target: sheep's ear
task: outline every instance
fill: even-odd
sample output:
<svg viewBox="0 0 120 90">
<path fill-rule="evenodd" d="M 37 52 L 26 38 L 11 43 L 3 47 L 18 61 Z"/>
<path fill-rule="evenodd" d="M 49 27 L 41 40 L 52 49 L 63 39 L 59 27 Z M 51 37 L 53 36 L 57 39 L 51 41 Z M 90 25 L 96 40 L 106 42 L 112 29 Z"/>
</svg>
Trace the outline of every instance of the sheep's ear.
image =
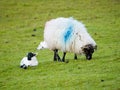
<svg viewBox="0 0 120 90">
<path fill-rule="evenodd" d="M 82 50 L 85 48 L 81 47 Z"/>
<path fill-rule="evenodd" d="M 86 47 L 82 47 L 81 48 L 83 51 L 88 48 Z"/>
<path fill-rule="evenodd" d="M 81 47 L 81 48 L 83 51 L 85 47 Z"/>
<path fill-rule="evenodd" d="M 85 46 L 81 48 L 85 49 L 89 48 L 89 45 L 85 45 Z"/>
</svg>

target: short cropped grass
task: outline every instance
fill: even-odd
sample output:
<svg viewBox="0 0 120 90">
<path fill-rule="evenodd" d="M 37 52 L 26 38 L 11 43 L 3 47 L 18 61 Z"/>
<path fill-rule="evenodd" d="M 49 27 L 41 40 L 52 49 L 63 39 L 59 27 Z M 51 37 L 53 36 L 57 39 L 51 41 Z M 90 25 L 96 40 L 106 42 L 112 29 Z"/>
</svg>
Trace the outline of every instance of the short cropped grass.
<svg viewBox="0 0 120 90">
<path fill-rule="evenodd" d="M 120 88 L 120 9 L 119 11 L 120 5 L 120 0 L 0 0 L 0 90 L 119 90 Z M 89 61 L 85 60 L 85 56 L 78 56 L 78 60 L 73 60 L 73 53 L 67 53 L 66 60 L 68 60 L 68 63 L 58 62 L 53 62 L 53 52 L 49 50 L 45 50 L 37 51 L 36 49 L 39 43 L 39 42 L 43 40 L 43 33 L 45 22 L 53 18 L 57 18 L 58 17 L 73 17 L 78 20 L 82 21 L 88 29 L 88 31 L 95 40 L 98 46 L 98 50 L 93 54 L 93 59 Z M 37 57 L 39 61 L 39 65 L 36 67 L 30 67 L 26 70 L 19 68 L 19 64 L 21 59 L 25 56 L 27 52 L 39 52 Z M 60 51 L 60 57 L 62 54 Z"/>
</svg>

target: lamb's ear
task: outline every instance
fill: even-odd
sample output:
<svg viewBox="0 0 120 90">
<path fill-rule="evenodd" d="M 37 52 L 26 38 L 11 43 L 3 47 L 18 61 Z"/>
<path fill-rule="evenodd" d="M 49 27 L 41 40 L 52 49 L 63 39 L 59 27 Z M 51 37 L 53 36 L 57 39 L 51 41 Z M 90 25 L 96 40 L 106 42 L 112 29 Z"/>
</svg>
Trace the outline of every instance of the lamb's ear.
<svg viewBox="0 0 120 90">
<path fill-rule="evenodd" d="M 28 53 L 26 53 L 26 56 L 28 56 Z"/>
<path fill-rule="evenodd" d="M 37 54 L 39 53 L 35 53 L 35 56 L 39 55 Z"/>
</svg>

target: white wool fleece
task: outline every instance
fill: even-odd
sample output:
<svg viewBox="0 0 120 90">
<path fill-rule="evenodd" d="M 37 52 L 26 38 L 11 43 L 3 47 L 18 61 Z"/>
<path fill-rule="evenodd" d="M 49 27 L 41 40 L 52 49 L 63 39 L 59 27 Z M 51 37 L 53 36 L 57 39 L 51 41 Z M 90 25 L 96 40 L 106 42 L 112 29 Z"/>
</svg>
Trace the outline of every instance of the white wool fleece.
<svg viewBox="0 0 120 90">
<path fill-rule="evenodd" d="M 38 65 L 38 61 L 36 57 L 35 56 L 30 59 L 32 60 L 28 60 L 28 59 L 29 58 L 25 57 L 21 60 L 20 65 L 21 66 L 25 64 L 27 67 L 30 66 L 37 66 Z"/>
<path fill-rule="evenodd" d="M 66 18 L 60 17 L 62 18 L 53 19 L 47 22 L 46 23 L 44 31 L 44 39 L 47 44 L 49 48 L 49 49 L 53 50 L 56 49 L 60 50 L 64 52 L 73 52 L 77 54 L 83 53 L 82 48 L 84 46 L 88 44 L 90 44 L 94 46 L 92 47 L 96 46 L 96 44 L 94 40 L 92 38 L 88 33 L 86 28 L 85 28 L 84 24 L 83 24 L 80 22 L 72 18 Z"/>
</svg>

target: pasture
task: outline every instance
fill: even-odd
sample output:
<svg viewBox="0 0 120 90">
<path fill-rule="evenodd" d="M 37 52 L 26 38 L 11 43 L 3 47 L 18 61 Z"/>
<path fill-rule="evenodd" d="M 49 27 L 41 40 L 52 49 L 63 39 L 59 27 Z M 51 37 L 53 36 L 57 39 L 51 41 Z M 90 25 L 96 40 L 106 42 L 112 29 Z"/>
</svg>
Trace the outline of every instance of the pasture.
<svg viewBox="0 0 120 90">
<path fill-rule="evenodd" d="M 120 90 L 120 9 L 119 11 L 120 5 L 120 0 L 0 0 L 0 90 L 58 90 Z M 78 60 L 73 60 L 74 53 L 67 53 L 66 60 L 69 60 L 69 63 L 57 62 L 53 62 L 53 52 L 49 50 L 45 50 L 37 51 L 36 49 L 39 44 L 43 39 L 43 33 L 45 22 L 49 20 L 55 18 L 59 17 L 73 17 L 78 20 L 82 21 L 86 26 L 90 34 L 94 39 L 98 45 L 98 49 L 93 55 L 93 59 L 89 61 L 85 59 L 85 56 L 78 56 Z M 37 57 L 40 64 L 36 67 L 30 67 L 26 70 L 19 68 L 19 64 L 21 60 L 26 54 L 26 53 L 31 51 L 32 52 L 39 52 Z M 59 52 L 61 57 L 63 55 Z"/>
</svg>

